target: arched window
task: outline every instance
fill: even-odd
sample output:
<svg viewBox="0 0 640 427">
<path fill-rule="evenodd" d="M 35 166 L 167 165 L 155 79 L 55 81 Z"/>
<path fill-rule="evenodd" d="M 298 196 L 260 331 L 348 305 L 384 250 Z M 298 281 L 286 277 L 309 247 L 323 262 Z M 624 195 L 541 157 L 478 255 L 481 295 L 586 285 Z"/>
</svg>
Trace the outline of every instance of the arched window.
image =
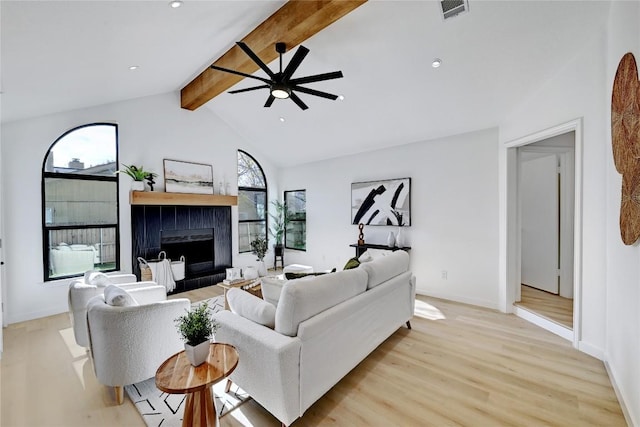
<svg viewBox="0 0 640 427">
<path fill-rule="evenodd" d="M 111 271 L 119 269 L 119 244 L 118 179 L 115 173 L 118 163 L 118 130 L 116 124 L 96 123 L 75 128 L 63 134 L 51 146 L 44 160 L 42 178 L 42 207 L 44 275 L 45 281 L 82 275 L 87 270 Z"/>
<path fill-rule="evenodd" d="M 267 238 L 267 184 L 265 175 L 259 163 L 250 155 L 242 150 L 238 150 L 238 204 L 239 222 L 238 226 L 239 244 L 239 252 L 251 252 L 251 242 L 258 237 Z"/>
</svg>

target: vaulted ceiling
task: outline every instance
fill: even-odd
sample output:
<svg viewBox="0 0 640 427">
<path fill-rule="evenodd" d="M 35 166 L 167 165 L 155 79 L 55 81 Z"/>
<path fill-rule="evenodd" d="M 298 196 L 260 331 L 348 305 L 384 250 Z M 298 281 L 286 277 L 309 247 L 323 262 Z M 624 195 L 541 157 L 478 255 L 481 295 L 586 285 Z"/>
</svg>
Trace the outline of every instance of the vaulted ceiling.
<svg viewBox="0 0 640 427">
<path fill-rule="evenodd" d="M 263 148 L 276 164 L 284 166 L 449 135 L 495 126 L 558 71 L 606 25 L 609 3 L 594 1 L 470 1 L 470 11 L 447 21 L 442 19 L 438 1 L 377 1 L 371 0 L 302 43 L 311 51 L 295 74 L 307 75 L 342 69 L 345 78 L 308 85 L 316 89 L 344 95 L 345 99 L 338 102 L 301 94 L 309 109 L 303 112 L 290 100 L 276 100 L 271 108 L 263 108 L 267 93 L 260 91 L 232 95 L 224 92 L 204 105 L 249 142 Z M 4 122 L 156 94 L 179 91 L 199 73 L 283 5 L 284 1 L 187 1 L 178 9 L 169 8 L 168 1 L 4 1 L 0 2 L 1 36 L 1 115 Z M 254 82 L 244 78 L 234 89 L 252 86 Z M 434 70 L 430 64 L 435 57 L 442 58 L 442 66 Z M 291 45 L 283 61 L 288 62 L 295 49 Z M 133 72 L 127 68 L 132 65 L 140 66 Z M 278 68 L 276 60 L 269 67 Z"/>
</svg>

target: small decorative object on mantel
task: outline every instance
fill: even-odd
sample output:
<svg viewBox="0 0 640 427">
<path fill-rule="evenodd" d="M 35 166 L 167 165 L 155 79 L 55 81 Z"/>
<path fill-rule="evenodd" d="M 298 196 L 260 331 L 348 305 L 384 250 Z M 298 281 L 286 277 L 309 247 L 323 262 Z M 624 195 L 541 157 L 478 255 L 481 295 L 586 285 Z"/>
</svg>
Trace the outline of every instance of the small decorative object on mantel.
<svg viewBox="0 0 640 427">
<path fill-rule="evenodd" d="M 144 180 L 148 180 L 147 181 L 150 187 L 151 191 L 153 191 L 153 185 L 155 184 L 154 177 L 158 177 L 156 173 L 145 171 L 143 166 L 129 165 L 123 164 L 124 169 L 119 170 L 114 173 L 123 173 L 131 177 L 133 180 L 131 184 L 131 191 L 145 191 L 145 185 Z"/>
<path fill-rule="evenodd" d="M 402 227 L 399 227 L 398 230 L 395 240 L 395 242 L 396 246 L 400 248 L 404 247 L 405 244 L 404 235 L 402 232 Z"/>
<path fill-rule="evenodd" d="M 637 99 L 640 95 L 640 84 L 636 62 L 632 53 L 626 53 L 622 58 L 618 66 L 613 85 L 611 105 L 611 123 L 613 156 L 616 169 L 622 176 L 622 194 L 619 223 L 622 241 L 626 245 L 633 245 L 640 236 L 640 134 L 637 130 L 640 125 L 640 104 Z"/>
<path fill-rule="evenodd" d="M 358 245 L 364 245 L 365 243 L 363 230 L 364 228 L 364 224 L 362 223 L 361 222 L 358 226 L 359 230 L 358 241 Z"/>
<path fill-rule="evenodd" d="M 211 165 L 173 160 L 168 159 L 164 159 L 164 168 L 165 192 L 181 193 L 214 194 L 213 187 L 213 169 Z"/>
<path fill-rule="evenodd" d="M 394 231 L 390 231 L 388 235 L 387 241 L 387 245 L 390 247 L 395 247 L 396 243 L 395 236 L 393 232 Z"/>
<path fill-rule="evenodd" d="M 186 314 L 175 319 L 176 324 L 178 331 L 185 343 L 185 352 L 188 360 L 194 366 L 198 366 L 206 361 L 209 353 L 210 340 L 219 327 L 218 323 L 212 319 L 207 302 L 205 301 L 198 306 L 189 310 Z"/>
</svg>

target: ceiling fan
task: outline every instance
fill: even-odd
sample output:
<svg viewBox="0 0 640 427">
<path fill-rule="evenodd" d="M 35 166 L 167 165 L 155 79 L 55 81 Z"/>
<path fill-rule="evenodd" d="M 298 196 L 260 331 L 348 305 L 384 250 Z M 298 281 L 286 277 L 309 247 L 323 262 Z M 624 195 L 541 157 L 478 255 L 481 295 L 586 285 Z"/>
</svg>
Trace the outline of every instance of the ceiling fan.
<svg viewBox="0 0 640 427">
<path fill-rule="evenodd" d="M 301 86 L 303 84 L 335 79 L 343 77 L 342 71 L 338 71 L 320 74 L 297 78 L 291 78 L 310 50 L 301 45 L 295 53 L 286 68 L 282 70 L 282 56 L 286 49 L 285 43 L 281 42 L 276 43 L 275 48 L 279 55 L 280 65 L 280 71 L 275 73 L 243 42 L 235 42 L 271 79 L 268 79 L 233 70 L 211 65 L 212 69 L 226 72 L 262 81 L 266 84 L 248 88 L 230 91 L 231 94 L 251 91 L 261 89 L 269 89 L 270 93 L 263 107 L 270 107 L 276 98 L 283 99 L 289 98 L 293 101 L 304 111 L 309 107 L 293 92 L 295 91 L 334 100 L 339 96 Z"/>
</svg>

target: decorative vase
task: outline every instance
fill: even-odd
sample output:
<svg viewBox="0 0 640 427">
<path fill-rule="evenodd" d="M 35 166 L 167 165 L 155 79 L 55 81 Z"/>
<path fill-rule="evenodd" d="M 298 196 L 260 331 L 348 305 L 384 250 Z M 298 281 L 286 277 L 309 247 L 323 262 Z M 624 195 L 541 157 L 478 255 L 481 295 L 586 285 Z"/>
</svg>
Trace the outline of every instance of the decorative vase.
<svg viewBox="0 0 640 427">
<path fill-rule="evenodd" d="M 390 247 L 395 247 L 396 241 L 393 231 L 390 231 L 387 240 L 387 245 Z"/>
<path fill-rule="evenodd" d="M 395 240 L 395 242 L 396 246 L 400 248 L 404 247 L 405 243 L 404 235 L 403 235 L 402 231 L 402 227 L 399 227 Z"/>
<path fill-rule="evenodd" d="M 255 267 L 251 266 L 247 266 L 243 271 L 243 278 L 246 280 L 250 280 L 257 279 L 258 277 L 258 272 Z"/>
<path fill-rule="evenodd" d="M 137 181 L 133 180 L 131 184 L 131 191 L 144 191 L 145 189 L 145 185 L 144 181 Z"/>
<path fill-rule="evenodd" d="M 264 260 L 260 260 L 259 262 L 258 260 L 258 275 L 261 277 L 266 276 L 267 274 L 266 264 L 265 264 Z"/>
<path fill-rule="evenodd" d="M 225 186 L 225 185 L 223 181 L 220 181 L 219 184 L 219 195 L 226 195 Z"/>
<path fill-rule="evenodd" d="M 209 339 L 195 346 L 192 346 L 186 343 L 185 344 L 185 353 L 190 363 L 194 366 L 199 366 L 207 360 L 209 353 L 210 343 Z"/>
</svg>

